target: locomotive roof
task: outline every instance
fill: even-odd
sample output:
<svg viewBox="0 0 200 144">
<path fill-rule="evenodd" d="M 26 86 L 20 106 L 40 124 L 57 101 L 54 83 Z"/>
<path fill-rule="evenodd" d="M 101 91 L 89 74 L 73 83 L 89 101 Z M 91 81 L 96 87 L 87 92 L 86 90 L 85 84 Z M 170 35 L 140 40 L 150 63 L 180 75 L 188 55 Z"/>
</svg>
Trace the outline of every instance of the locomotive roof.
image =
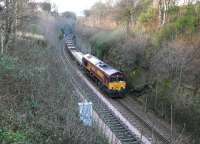
<svg viewBox="0 0 200 144">
<path fill-rule="evenodd" d="M 110 76 L 117 73 L 121 73 L 121 72 L 115 69 L 109 65 L 100 60 L 96 57 L 90 54 L 86 54 L 85 56 L 84 54 L 84 58 L 90 62 L 94 65 L 96 66 L 104 72 L 109 76 Z"/>
</svg>

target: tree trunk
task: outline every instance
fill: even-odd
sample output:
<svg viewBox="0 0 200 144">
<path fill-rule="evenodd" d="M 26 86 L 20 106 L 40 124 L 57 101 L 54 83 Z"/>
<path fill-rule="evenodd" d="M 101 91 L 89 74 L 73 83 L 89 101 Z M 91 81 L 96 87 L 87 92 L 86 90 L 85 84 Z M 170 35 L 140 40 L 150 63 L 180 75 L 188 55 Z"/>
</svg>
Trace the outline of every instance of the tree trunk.
<svg viewBox="0 0 200 144">
<path fill-rule="evenodd" d="M 1 31 L 1 36 L 0 34 L 1 38 L 1 54 L 5 53 L 4 52 L 4 38 L 3 31 Z"/>
</svg>

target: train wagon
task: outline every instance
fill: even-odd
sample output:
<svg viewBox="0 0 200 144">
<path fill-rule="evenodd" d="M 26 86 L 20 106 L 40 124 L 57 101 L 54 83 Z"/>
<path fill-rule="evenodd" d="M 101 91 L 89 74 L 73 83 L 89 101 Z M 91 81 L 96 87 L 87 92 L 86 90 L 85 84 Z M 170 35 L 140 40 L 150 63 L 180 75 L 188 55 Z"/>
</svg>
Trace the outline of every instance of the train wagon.
<svg viewBox="0 0 200 144">
<path fill-rule="evenodd" d="M 76 51 L 76 48 L 71 40 L 66 40 L 65 45 L 65 50 L 67 50 L 71 56 L 72 54 L 73 56 L 72 51 Z"/>
<path fill-rule="evenodd" d="M 125 91 L 126 89 L 126 82 L 125 82 L 123 73 L 117 70 L 100 60 L 94 56 L 90 54 L 87 54 L 83 56 L 82 60 L 82 64 L 83 66 L 90 75 L 91 77 L 95 78 L 98 84 L 100 84 L 104 91 L 108 93 L 113 97 L 122 95 Z"/>
<path fill-rule="evenodd" d="M 81 67 L 82 65 L 82 59 L 84 55 L 83 53 L 76 50 L 73 50 L 71 51 L 72 55 L 76 61 Z"/>
</svg>

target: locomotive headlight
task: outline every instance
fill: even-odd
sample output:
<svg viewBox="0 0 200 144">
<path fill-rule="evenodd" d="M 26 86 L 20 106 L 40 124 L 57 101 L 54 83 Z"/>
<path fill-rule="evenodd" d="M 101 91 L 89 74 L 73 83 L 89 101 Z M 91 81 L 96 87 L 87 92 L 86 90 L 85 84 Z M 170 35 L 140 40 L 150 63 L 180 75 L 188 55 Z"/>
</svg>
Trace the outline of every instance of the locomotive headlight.
<svg viewBox="0 0 200 144">
<path fill-rule="evenodd" d="M 126 87 L 126 83 L 124 81 L 121 81 L 117 82 L 113 82 L 109 83 L 109 89 L 112 90 L 120 91 L 125 89 Z"/>
</svg>

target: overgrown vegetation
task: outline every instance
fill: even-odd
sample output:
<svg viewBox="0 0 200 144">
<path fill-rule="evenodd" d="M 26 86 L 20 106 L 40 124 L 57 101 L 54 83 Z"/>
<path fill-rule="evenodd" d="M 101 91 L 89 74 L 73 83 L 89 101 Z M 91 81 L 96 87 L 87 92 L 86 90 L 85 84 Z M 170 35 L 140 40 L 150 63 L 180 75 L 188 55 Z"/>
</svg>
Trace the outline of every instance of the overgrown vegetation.
<svg viewBox="0 0 200 144">
<path fill-rule="evenodd" d="M 93 53 L 105 61 L 124 72 L 127 78 L 129 89 L 129 93 L 133 96 L 139 95 L 138 100 L 143 103 L 145 110 L 152 110 L 160 117 L 170 122 L 171 116 L 171 111 L 174 113 L 172 118 L 179 128 L 185 132 L 190 132 L 193 139 L 193 143 L 198 144 L 200 141 L 199 137 L 200 131 L 199 127 L 200 117 L 199 104 L 200 98 L 200 71 L 199 67 L 200 55 L 200 40 L 199 36 L 200 30 L 200 3 L 189 3 L 179 6 L 171 0 L 163 1 L 153 0 L 155 1 L 137 1 L 127 0 L 125 1 L 120 1 L 117 3 L 103 4 L 110 7 L 109 11 L 105 15 L 105 10 L 104 12 L 105 18 L 98 15 L 95 16 L 94 9 L 91 9 L 90 14 L 85 18 L 86 22 L 82 22 L 86 25 L 102 28 L 98 32 L 92 33 L 88 32 L 90 36 L 89 38 L 91 43 Z M 118 26 L 111 27 L 115 30 L 109 31 L 104 31 L 107 29 L 105 24 L 101 26 L 102 23 L 94 23 L 97 17 L 103 21 L 108 22 L 108 16 L 112 22 Z M 121 32 L 116 35 L 114 34 L 117 28 Z M 83 33 L 79 29 L 79 33 Z"/>
<path fill-rule="evenodd" d="M 46 3 L 42 6 L 49 12 L 41 12 L 35 11 L 35 7 L 29 7 L 30 3 L 27 1 L 23 1 L 23 6 L 28 6 L 27 10 L 32 12 L 23 11 L 22 14 L 27 16 L 30 21 L 22 19 L 21 27 L 16 29 L 10 29 L 10 31 L 5 31 L 5 34 L 10 36 L 8 38 L 9 44 L 5 43 L 1 44 L 0 67 L 0 143 L 5 144 L 55 144 L 78 143 L 82 144 L 107 143 L 94 128 L 84 126 L 79 119 L 78 110 L 78 101 L 77 96 L 72 93 L 73 88 L 70 84 L 70 79 L 68 75 L 61 59 L 60 53 L 62 42 L 58 40 L 59 31 L 61 27 L 67 20 L 61 16 L 56 16 L 49 11 L 49 4 Z M 12 7 L 15 1 L 4 1 L 11 5 Z M 23 34 L 18 36 L 16 31 L 19 31 Z M 27 36 L 27 32 L 34 32 L 34 34 L 32 33 Z M 5 22 L 4 19 L 0 19 L 1 23 Z M 15 19 L 15 13 L 11 13 Z M 10 26 L 12 27 L 16 24 L 15 22 Z M 4 7 L 5 10 L 6 12 L 8 7 Z M 16 33 L 17 36 L 13 38 Z M 35 3 L 31 3 L 32 6 Z"/>
<path fill-rule="evenodd" d="M 199 15 L 200 7 L 199 9 L 199 4 L 195 5 L 190 5 L 179 8 L 175 7 L 168 10 L 169 18 L 168 17 L 169 21 L 156 35 L 158 35 L 158 41 L 160 42 L 168 40 L 174 40 L 180 37 L 185 37 L 189 40 L 191 40 L 194 34 L 199 32 L 199 22 L 200 20 Z"/>
</svg>

